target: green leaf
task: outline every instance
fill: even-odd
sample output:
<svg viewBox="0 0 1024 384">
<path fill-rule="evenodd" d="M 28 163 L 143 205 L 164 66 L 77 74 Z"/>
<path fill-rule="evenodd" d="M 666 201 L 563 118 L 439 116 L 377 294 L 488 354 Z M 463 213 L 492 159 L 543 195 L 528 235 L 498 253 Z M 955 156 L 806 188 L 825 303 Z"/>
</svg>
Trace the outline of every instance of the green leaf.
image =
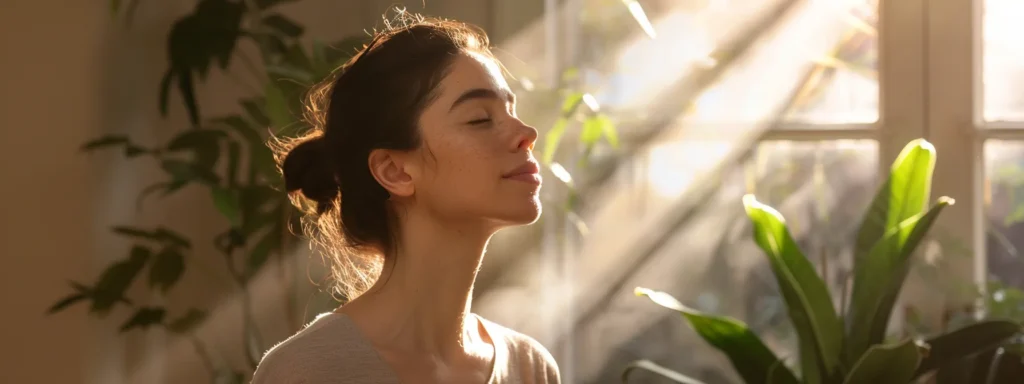
<svg viewBox="0 0 1024 384">
<path fill-rule="evenodd" d="M 794 384 L 798 382 L 795 376 L 784 366 L 778 366 L 779 360 L 763 342 L 743 323 L 732 318 L 709 315 L 687 307 L 667 293 L 636 287 L 635 294 L 642 296 L 646 296 L 657 304 L 680 313 L 701 337 L 728 357 L 738 374 L 748 383 L 756 383 L 763 382 L 770 372 L 777 379 L 776 383 Z"/>
<path fill-rule="evenodd" d="M 132 158 L 148 153 L 148 152 L 145 148 L 131 144 L 130 143 L 125 145 L 124 150 L 124 156 L 128 158 Z"/>
<path fill-rule="evenodd" d="M 857 234 L 854 250 L 854 271 L 859 270 L 873 247 L 891 230 L 909 218 L 922 212 L 929 201 L 931 182 L 935 161 L 935 147 L 921 138 L 908 143 L 891 166 L 888 177 L 876 194 L 863 219 Z M 864 283 L 857 283 L 855 276 L 852 290 L 854 295 L 858 295 L 857 290 L 865 289 Z M 851 363 L 860 354 L 848 355 L 852 351 L 847 351 L 846 362 Z M 850 312 L 864 311 L 854 307 L 859 304 L 851 302 Z"/>
<path fill-rule="evenodd" d="M 265 177 L 270 178 L 279 177 L 277 165 L 269 148 L 257 129 L 256 129 L 240 116 L 234 115 L 213 120 L 213 122 L 231 129 L 243 139 L 247 143 L 250 160 L 250 166 Z"/>
<path fill-rule="evenodd" d="M 194 155 L 194 162 L 201 167 L 208 168 L 214 167 L 220 155 L 220 140 L 227 136 L 223 131 L 210 129 L 192 129 L 184 132 L 174 137 L 168 144 L 166 148 L 169 151 L 192 151 Z"/>
<path fill-rule="evenodd" d="M 931 182 L 936 158 L 934 145 L 922 139 L 918 139 L 909 143 L 902 151 L 892 165 L 887 180 L 877 192 L 865 216 L 858 232 L 855 253 L 855 262 L 860 264 L 872 247 L 890 230 L 909 218 L 924 211 L 929 200 Z"/>
<path fill-rule="evenodd" d="M 238 179 L 238 173 L 240 165 L 241 155 L 241 145 L 235 141 L 228 141 L 228 161 L 226 173 L 226 177 L 227 185 L 233 187 L 237 185 Z"/>
<path fill-rule="evenodd" d="M 162 324 L 166 311 L 164 308 L 156 307 L 142 307 L 137 310 L 133 316 L 120 327 L 120 332 L 124 332 L 136 328 L 144 329 L 150 326 Z"/>
<path fill-rule="evenodd" d="M 987 384 L 1014 384 L 1019 383 L 1024 374 L 1024 357 L 1017 353 L 1011 352 L 1006 348 L 999 348 L 993 357 L 993 362 L 990 366 Z"/>
<path fill-rule="evenodd" d="M 889 231 L 886 236 L 872 248 L 865 259 L 861 261 L 854 271 L 853 288 L 850 299 L 850 310 L 847 316 L 846 354 L 848 359 L 854 359 L 858 357 L 872 345 L 883 342 L 893 307 L 911 266 L 910 258 L 941 212 L 944 207 L 954 204 L 952 199 L 942 197 L 928 212 L 911 217 Z"/>
<path fill-rule="evenodd" d="M 165 244 L 177 246 L 187 249 L 191 247 L 190 242 L 183 236 L 171 230 L 162 227 L 158 227 L 153 231 L 154 236 Z"/>
<path fill-rule="evenodd" d="M 597 120 L 597 123 L 601 128 L 602 133 L 606 140 L 612 148 L 619 148 L 619 138 L 617 130 L 614 124 L 608 116 L 603 114 L 598 114 L 593 118 Z"/>
<path fill-rule="evenodd" d="M 197 182 L 203 184 L 214 185 L 219 182 L 219 177 L 210 169 L 199 164 L 173 159 L 166 159 L 161 162 L 161 166 L 165 172 L 172 176 L 173 181 L 190 182 Z"/>
<path fill-rule="evenodd" d="M 929 353 L 922 361 L 914 376 L 914 378 L 938 368 L 943 367 L 976 353 L 996 348 L 1001 344 L 1024 330 L 1019 323 L 1009 321 L 993 320 L 970 325 L 925 341 L 929 346 Z"/>
<path fill-rule="evenodd" d="M 992 371 L 994 359 L 997 351 L 993 349 L 954 362 L 943 366 L 936 372 L 935 379 L 935 384 L 994 384 L 1000 381 L 993 383 L 988 380 L 990 371 Z"/>
<path fill-rule="evenodd" d="M 629 375 L 636 370 L 643 370 L 651 372 L 668 379 L 676 383 L 689 384 L 704 384 L 703 382 L 686 376 L 682 374 L 659 365 L 649 360 L 640 360 L 629 364 L 622 374 L 622 383 L 628 383 Z"/>
<path fill-rule="evenodd" d="M 1007 216 L 1004 220 L 1004 225 L 1008 227 L 1014 224 L 1019 222 L 1024 221 L 1024 205 L 1017 205 L 1013 210 L 1011 214 Z"/>
<path fill-rule="evenodd" d="M 54 304 L 47 310 L 46 314 L 52 314 L 61 311 L 74 304 L 85 299 L 89 298 L 89 294 L 81 292 L 77 292 L 66 296 Z"/>
<path fill-rule="evenodd" d="M 101 275 L 95 285 L 91 311 L 103 315 L 109 311 L 115 303 L 122 300 L 125 292 L 140 271 L 145 265 L 151 255 L 151 251 L 147 248 L 135 245 L 127 259 L 111 264 Z"/>
<path fill-rule="evenodd" d="M 818 383 L 828 379 L 838 368 L 843 339 L 842 323 L 836 313 L 827 287 L 818 275 L 814 267 L 801 251 L 789 233 L 782 215 L 772 208 L 759 202 L 751 195 L 747 195 L 743 197 L 744 208 L 753 224 L 754 238 L 756 242 L 768 256 L 770 264 L 787 305 L 789 315 L 800 338 L 802 371 L 805 375 L 803 380 L 809 383 Z M 818 377 L 810 372 L 818 372 Z"/>
<path fill-rule="evenodd" d="M 240 190 L 240 201 L 242 212 L 242 216 L 247 220 L 257 217 L 261 211 L 272 205 L 272 203 L 280 203 L 287 200 L 286 195 L 279 191 L 266 185 L 254 184 L 256 185 L 247 185 Z"/>
<path fill-rule="evenodd" d="M 241 208 L 238 194 L 235 190 L 219 187 L 215 187 L 211 189 L 212 197 L 214 204 L 217 209 L 224 217 L 228 219 L 232 226 L 238 227 L 241 223 Z"/>
<path fill-rule="evenodd" d="M 129 140 L 128 136 L 119 134 L 114 134 L 110 135 L 106 135 L 92 140 L 82 146 L 81 150 L 86 151 L 90 151 L 107 147 L 121 145 L 125 145 L 129 144 Z"/>
<path fill-rule="evenodd" d="M 923 348 L 911 340 L 895 345 L 874 345 L 853 365 L 843 384 L 878 383 L 884 383 L 903 384 L 911 381 L 920 362 Z"/>
<path fill-rule="evenodd" d="M 567 119 L 574 113 L 582 101 L 584 96 L 584 92 L 571 92 L 566 98 L 563 102 L 561 109 L 561 117 Z"/>
<path fill-rule="evenodd" d="M 165 117 L 168 115 L 171 84 L 176 73 L 173 68 L 166 71 L 161 81 L 159 88 L 160 91 L 159 96 L 159 109 L 161 116 Z"/>
<path fill-rule="evenodd" d="M 195 91 L 193 81 L 193 77 L 191 72 L 184 71 L 177 74 L 178 84 L 178 88 L 183 100 L 190 123 L 193 127 L 198 125 L 200 121 L 200 114 L 198 104 L 196 100 Z"/>
<path fill-rule="evenodd" d="M 168 247 L 158 253 L 154 262 L 150 267 L 150 274 L 149 279 L 151 287 L 160 289 L 162 292 L 166 292 L 179 280 L 183 273 L 185 268 L 184 257 L 178 249 L 173 247 Z"/>
<path fill-rule="evenodd" d="M 178 81 L 178 87 L 186 107 L 191 124 L 196 127 L 200 122 L 198 105 L 195 96 L 193 74 L 198 74 L 200 79 L 204 79 L 212 63 L 216 60 L 222 69 L 227 68 L 237 42 L 241 34 L 241 25 L 244 8 L 241 2 L 222 0 L 200 0 L 192 13 L 179 19 L 172 27 L 168 37 L 167 47 L 170 67 Z"/>
<path fill-rule="evenodd" d="M 168 325 L 168 329 L 172 332 L 180 334 L 188 332 L 205 319 L 207 315 L 204 311 L 192 308 L 185 314 L 178 318 L 171 321 Z"/>
<path fill-rule="evenodd" d="M 266 102 L 260 98 L 252 98 L 241 101 L 243 107 L 248 114 L 256 123 L 258 125 L 265 128 L 271 126 L 271 121 L 264 109 Z"/>
<path fill-rule="evenodd" d="M 277 228 L 271 228 L 253 248 L 250 254 L 247 265 L 248 276 L 253 276 L 266 262 L 273 251 L 277 250 L 280 245 L 281 233 Z"/>
<path fill-rule="evenodd" d="M 303 69 L 286 64 L 282 64 L 278 65 L 269 65 L 265 67 L 272 80 L 276 81 L 285 80 L 303 83 L 309 83 L 315 80 L 313 74 Z"/>
<path fill-rule="evenodd" d="M 156 242 L 160 244 L 175 246 L 187 249 L 191 247 L 190 242 L 180 234 L 165 228 L 159 227 L 152 231 L 150 231 L 138 228 L 125 226 L 115 226 L 111 230 L 118 234 L 134 238 L 148 240 Z"/>
<path fill-rule="evenodd" d="M 264 90 L 266 104 L 264 108 L 267 114 L 271 126 L 277 128 L 283 128 L 296 122 L 289 108 L 289 103 L 282 90 L 273 82 L 268 82 Z"/>
<path fill-rule="evenodd" d="M 304 28 L 281 14 L 277 13 L 273 13 L 263 18 L 262 23 L 267 26 L 275 30 L 285 36 L 292 38 L 300 37 L 304 33 Z"/>
<path fill-rule="evenodd" d="M 603 128 L 599 120 L 595 117 L 591 117 L 584 120 L 583 125 L 583 129 L 581 130 L 580 141 L 582 143 L 588 148 L 593 146 L 601 139 L 603 132 Z"/>
<path fill-rule="evenodd" d="M 254 0 L 253 2 L 257 8 L 261 10 L 276 6 L 285 3 L 294 2 L 299 0 Z"/>
<path fill-rule="evenodd" d="M 579 76 L 579 69 L 575 67 L 570 67 L 563 72 L 560 80 L 564 83 L 569 83 L 575 81 Z"/>
<path fill-rule="evenodd" d="M 568 119 L 564 118 L 561 118 L 556 121 L 554 126 L 549 130 L 545 136 L 544 147 L 543 149 L 542 160 L 545 164 L 551 164 L 557 151 L 561 139 L 564 134 L 568 124 Z"/>
</svg>

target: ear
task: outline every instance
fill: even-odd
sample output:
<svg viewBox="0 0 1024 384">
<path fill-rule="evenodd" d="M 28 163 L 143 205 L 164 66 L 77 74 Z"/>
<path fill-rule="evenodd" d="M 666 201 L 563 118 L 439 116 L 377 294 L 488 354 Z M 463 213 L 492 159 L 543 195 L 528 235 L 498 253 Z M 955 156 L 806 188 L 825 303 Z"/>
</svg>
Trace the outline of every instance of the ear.
<svg viewBox="0 0 1024 384">
<path fill-rule="evenodd" d="M 369 165 L 371 173 L 378 183 L 386 189 L 391 196 L 400 197 L 408 197 L 412 195 L 415 190 L 412 177 L 408 171 L 408 161 L 405 154 L 392 150 L 382 149 L 372 150 L 369 156 Z"/>
</svg>

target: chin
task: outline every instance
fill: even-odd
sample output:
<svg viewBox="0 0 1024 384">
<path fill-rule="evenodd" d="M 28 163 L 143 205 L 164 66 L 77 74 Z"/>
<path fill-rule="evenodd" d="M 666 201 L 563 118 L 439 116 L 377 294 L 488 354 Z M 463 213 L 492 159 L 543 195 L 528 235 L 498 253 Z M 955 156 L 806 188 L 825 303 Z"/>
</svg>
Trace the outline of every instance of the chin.
<svg viewBox="0 0 1024 384">
<path fill-rule="evenodd" d="M 527 203 L 520 203 L 509 206 L 510 209 L 500 214 L 501 220 L 506 226 L 516 226 L 533 224 L 540 218 L 542 211 L 542 206 L 538 197 L 534 197 Z"/>
</svg>

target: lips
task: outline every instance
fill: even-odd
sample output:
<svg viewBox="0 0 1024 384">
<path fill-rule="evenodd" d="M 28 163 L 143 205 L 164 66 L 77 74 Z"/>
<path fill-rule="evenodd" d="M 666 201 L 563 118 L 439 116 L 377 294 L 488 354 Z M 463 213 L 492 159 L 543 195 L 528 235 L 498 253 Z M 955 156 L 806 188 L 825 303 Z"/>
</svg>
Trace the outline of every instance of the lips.
<svg viewBox="0 0 1024 384">
<path fill-rule="evenodd" d="M 540 170 L 538 164 L 532 161 L 529 161 L 512 171 L 502 176 L 505 178 L 510 178 L 515 176 L 533 174 L 539 174 Z"/>
<path fill-rule="evenodd" d="M 538 164 L 533 161 L 529 161 L 502 176 L 504 179 L 508 179 L 521 181 L 539 185 L 541 182 L 540 169 Z"/>
</svg>

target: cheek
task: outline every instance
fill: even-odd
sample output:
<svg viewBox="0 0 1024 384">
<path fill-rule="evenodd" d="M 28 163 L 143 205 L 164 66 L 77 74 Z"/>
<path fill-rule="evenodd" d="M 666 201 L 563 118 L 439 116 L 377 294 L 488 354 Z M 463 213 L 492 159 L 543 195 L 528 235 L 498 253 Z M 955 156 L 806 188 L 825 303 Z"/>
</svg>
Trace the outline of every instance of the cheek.
<svg viewBox="0 0 1024 384">
<path fill-rule="evenodd" d="M 478 200 L 484 198 L 493 193 L 493 189 L 497 187 L 502 170 L 493 144 L 481 137 L 474 137 L 470 135 L 454 135 L 446 140 L 440 140 L 432 148 L 436 172 L 433 183 L 433 189 L 446 195 L 463 200 Z"/>
</svg>

